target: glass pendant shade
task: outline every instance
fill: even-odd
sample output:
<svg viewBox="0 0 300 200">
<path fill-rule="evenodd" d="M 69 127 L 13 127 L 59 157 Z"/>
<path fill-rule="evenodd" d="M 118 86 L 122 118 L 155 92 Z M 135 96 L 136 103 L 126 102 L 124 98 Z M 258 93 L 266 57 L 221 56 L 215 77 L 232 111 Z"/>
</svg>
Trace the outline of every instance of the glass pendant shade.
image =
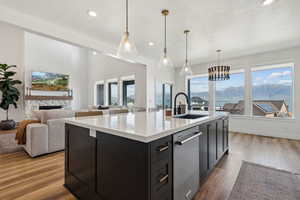
<svg viewBox="0 0 300 200">
<path fill-rule="evenodd" d="M 123 59 L 134 60 L 138 55 L 137 49 L 133 41 L 131 40 L 130 39 L 129 35 L 128 10 L 128 0 L 126 0 L 126 22 L 125 31 L 121 39 L 121 41 L 118 48 L 117 55 L 118 57 Z"/>
<path fill-rule="evenodd" d="M 188 33 L 190 33 L 190 31 L 189 30 L 185 30 L 184 33 L 186 36 L 186 52 L 185 56 L 186 56 L 185 62 L 180 72 L 180 75 L 183 76 L 191 76 L 193 74 L 190 63 L 188 59 Z"/>
<path fill-rule="evenodd" d="M 182 68 L 180 72 L 180 75 L 183 76 L 190 76 L 194 73 L 192 72 L 191 65 L 187 62 L 186 61 Z"/>
<path fill-rule="evenodd" d="M 135 45 L 133 41 L 130 41 L 129 33 L 127 32 L 125 32 L 122 37 L 121 41 L 118 48 L 117 55 L 119 57 L 125 59 L 129 59 L 131 60 L 137 57 L 138 55 L 138 53 Z"/>
<path fill-rule="evenodd" d="M 161 57 L 159 61 L 158 66 L 160 68 L 173 68 L 173 63 L 171 59 L 169 58 L 171 57 L 166 56 L 168 55 L 164 53 Z"/>
</svg>

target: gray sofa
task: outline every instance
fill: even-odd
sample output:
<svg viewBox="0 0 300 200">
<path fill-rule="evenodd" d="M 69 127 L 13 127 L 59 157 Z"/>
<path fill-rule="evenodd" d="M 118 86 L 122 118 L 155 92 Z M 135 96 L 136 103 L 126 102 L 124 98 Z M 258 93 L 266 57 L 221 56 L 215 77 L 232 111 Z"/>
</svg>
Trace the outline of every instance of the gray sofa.
<svg viewBox="0 0 300 200">
<path fill-rule="evenodd" d="M 41 155 L 58 151 L 63 150 L 65 146 L 65 136 L 64 132 L 65 132 L 64 118 L 75 117 L 75 111 L 67 110 L 45 110 L 41 111 L 33 111 L 33 118 L 37 119 L 41 121 L 40 123 L 29 124 L 26 129 L 26 145 L 24 145 L 24 148 L 31 157 L 35 157 Z"/>
<path fill-rule="evenodd" d="M 29 124 L 26 128 L 26 145 L 24 145 L 25 151 L 32 157 L 40 156 L 41 155 L 59 151 L 64 150 L 65 146 L 65 118 L 78 117 L 90 116 L 106 114 L 116 114 L 121 113 L 128 112 L 128 109 L 120 108 L 114 108 L 103 111 L 95 110 L 75 110 L 77 111 L 60 109 L 56 110 L 45 110 L 33 111 L 31 118 L 36 119 L 41 121 L 41 123 L 37 123 Z"/>
</svg>

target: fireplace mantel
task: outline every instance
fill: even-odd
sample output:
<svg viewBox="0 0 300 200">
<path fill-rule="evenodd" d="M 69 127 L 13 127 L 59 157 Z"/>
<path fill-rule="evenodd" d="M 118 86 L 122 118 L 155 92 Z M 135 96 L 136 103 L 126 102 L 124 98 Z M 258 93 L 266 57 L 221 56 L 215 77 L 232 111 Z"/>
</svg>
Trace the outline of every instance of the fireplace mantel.
<svg viewBox="0 0 300 200">
<path fill-rule="evenodd" d="M 30 96 L 25 96 L 24 99 L 27 100 L 73 100 L 73 97 L 71 96 L 43 96 L 34 95 Z"/>
</svg>

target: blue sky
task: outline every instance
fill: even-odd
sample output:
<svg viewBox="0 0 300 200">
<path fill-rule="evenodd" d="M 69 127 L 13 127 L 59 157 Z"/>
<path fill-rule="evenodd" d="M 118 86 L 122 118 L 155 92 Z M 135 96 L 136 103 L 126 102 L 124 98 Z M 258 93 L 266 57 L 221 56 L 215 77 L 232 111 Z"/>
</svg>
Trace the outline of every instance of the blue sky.
<svg viewBox="0 0 300 200">
<path fill-rule="evenodd" d="M 208 77 L 206 76 L 204 77 L 199 77 L 191 79 L 190 82 L 191 91 L 194 93 L 199 92 L 207 92 L 208 90 Z"/>
<path fill-rule="evenodd" d="M 235 73 L 230 75 L 230 79 L 228 80 L 222 81 L 218 81 L 216 84 L 216 90 L 223 90 L 230 87 L 237 87 L 244 86 L 244 73 Z"/>
<path fill-rule="evenodd" d="M 265 70 L 256 71 L 252 72 L 253 85 L 272 84 L 276 84 L 291 85 L 292 83 L 292 68 L 290 67 L 286 67 L 282 68 L 277 68 Z"/>
</svg>

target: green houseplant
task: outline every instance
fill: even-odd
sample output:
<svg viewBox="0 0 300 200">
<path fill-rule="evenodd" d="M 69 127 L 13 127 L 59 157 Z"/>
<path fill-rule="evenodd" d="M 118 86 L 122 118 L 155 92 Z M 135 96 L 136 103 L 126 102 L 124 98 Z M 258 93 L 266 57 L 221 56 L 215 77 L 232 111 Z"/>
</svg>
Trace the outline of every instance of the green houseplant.
<svg viewBox="0 0 300 200">
<path fill-rule="evenodd" d="M 13 105 L 16 109 L 17 107 L 17 103 L 19 99 L 20 95 L 20 94 L 19 90 L 14 86 L 21 84 L 22 83 L 20 80 L 16 80 L 12 77 L 17 73 L 15 71 L 11 71 L 12 68 L 16 68 L 16 66 L 14 65 L 0 64 L 0 90 L 2 94 L 2 98 L 0 104 L 0 108 L 1 108 L 6 111 L 6 120 L 2 120 L 0 123 L 0 129 L 3 130 L 7 130 L 14 129 L 16 126 L 16 122 L 13 120 L 9 120 L 8 114 L 10 106 L 11 105 Z"/>
</svg>

